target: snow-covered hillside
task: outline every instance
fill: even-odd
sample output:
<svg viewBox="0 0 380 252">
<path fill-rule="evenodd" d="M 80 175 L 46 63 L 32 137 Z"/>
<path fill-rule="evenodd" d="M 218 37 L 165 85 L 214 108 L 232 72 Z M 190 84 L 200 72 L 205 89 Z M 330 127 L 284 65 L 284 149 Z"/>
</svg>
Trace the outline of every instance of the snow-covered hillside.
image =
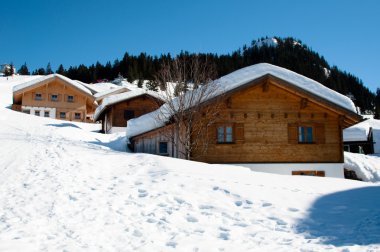
<svg viewBox="0 0 380 252">
<path fill-rule="evenodd" d="M 380 241 L 380 187 L 372 183 L 339 179 L 277 175 L 251 172 L 247 168 L 206 164 L 143 154 L 123 153 L 125 140 L 123 135 L 104 135 L 95 133 L 99 125 L 67 122 L 23 114 L 6 109 L 11 104 L 11 90 L 15 84 L 25 81 L 25 77 L 16 76 L 9 80 L 0 77 L 0 251 L 175 251 L 380 251 Z"/>
</svg>

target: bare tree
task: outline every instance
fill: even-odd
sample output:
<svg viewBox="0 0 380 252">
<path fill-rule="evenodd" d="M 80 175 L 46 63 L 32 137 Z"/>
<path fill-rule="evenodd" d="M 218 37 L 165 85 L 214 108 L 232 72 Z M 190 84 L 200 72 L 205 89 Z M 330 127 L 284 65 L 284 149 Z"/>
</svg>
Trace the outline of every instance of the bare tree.
<svg viewBox="0 0 380 252">
<path fill-rule="evenodd" d="M 182 156 L 186 159 L 190 159 L 194 153 L 203 154 L 207 149 L 207 142 L 203 140 L 208 138 L 208 131 L 209 127 L 216 119 L 219 109 L 219 102 L 213 102 L 212 106 L 208 105 L 211 100 L 215 101 L 221 93 L 217 85 L 213 80 L 216 76 L 216 71 L 215 66 L 208 61 L 207 57 L 195 56 L 190 57 L 185 55 L 163 63 L 161 68 L 156 75 L 155 79 L 162 91 L 165 104 L 161 107 L 157 116 L 157 120 L 171 125 L 162 134 L 170 141 L 175 149 L 174 156 L 178 157 Z"/>
</svg>

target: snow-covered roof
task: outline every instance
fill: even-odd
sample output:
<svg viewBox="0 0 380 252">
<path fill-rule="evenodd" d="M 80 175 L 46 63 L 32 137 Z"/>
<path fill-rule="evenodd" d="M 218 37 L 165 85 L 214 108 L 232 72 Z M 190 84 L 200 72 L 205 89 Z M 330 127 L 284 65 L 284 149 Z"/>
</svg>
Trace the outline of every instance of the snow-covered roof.
<svg viewBox="0 0 380 252">
<path fill-rule="evenodd" d="M 59 74 L 49 74 L 51 75 L 43 76 L 41 77 L 18 85 L 13 87 L 13 92 L 16 93 L 26 88 L 28 88 L 47 82 L 56 78 L 60 79 L 71 85 L 76 88 L 89 95 L 92 96 L 92 95 L 91 91 L 87 88 L 80 84 L 76 81 Z"/>
<path fill-rule="evenodd" d="M 364 121 L 350 127 L 343 130 L 343 139 L 345 142 L 356 141 L 367 141 L 369 132 L 370 132 L 370 128 L 377 130 L 380 130 L 380 120 L 372 119 L 368 119 Z"/>
<path fill-rule="evenodd" d="M 129 100 L 136 97 L 143 95 L 148 95 L 160 100 L 162 100 L 162 96 L 161 98 L 156 92 L 143 90 L 144 89 L 137 89 L 131 91 L 118 94 L 112 95 L 105 97 L 101 105 L 98 106 L 95 112 L 94 116 L 94 120 L 96 121 L 107 107 L 120 102 Z"/>
<path fill-rule="evenodd" d="M 131 91 L 131 90 L 126 87 L 121 86 L 116 88 L 110 89 L 94 94 L 95 99 L 98 101 L 105 98 L 106 97 L 112 95 L 126 92 Z"/>
<path fill-rule="evenodd" d="M 101 92 L 103 92 L 112 89 L 119 88 L 119 86 L 115 84 L 107 82 L 96 83 L 90 84 L 79 81 L 76 81 L 79 83 L 89 89 L 94 94 Z"/>
<path fill-rule="evenodd" d="M 266 63 L 260 63 L 240 69 L 218 79 L 213 82 L 217 87 L 215 92 L 206 99 L 210 99 L 222 94 L 243 86 L 250 83 L 255 80 L 268 75 L 273 76 L 285 81 L 294 87 L 299 88 L 336 105 L 351 112 L 356 113 L 356 109 L 354 104 L 351 99 L 335 91 L 330 89 L 319 83 L 311 79 L 287 69 Z M 166 122 L 172 116 L 165 113 L 168 110 L 165 104 L 157 110 L 129 121 L 127 129 L 127 137 L 132 137 L 152 130 L 164 126 Z M 166 114 L 165 118 L 158 119 L 158 116 L 162 116 Z M 192 92 L 198 92 L 196 90 Z"/>
</svg>

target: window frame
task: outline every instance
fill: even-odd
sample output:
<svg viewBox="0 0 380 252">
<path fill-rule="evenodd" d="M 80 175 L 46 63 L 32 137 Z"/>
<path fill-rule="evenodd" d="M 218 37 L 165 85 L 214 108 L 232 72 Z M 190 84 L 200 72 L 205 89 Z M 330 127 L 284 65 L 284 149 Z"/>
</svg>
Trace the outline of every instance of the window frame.
<svg viewBox="0 0 380 252">
<path fill-rule="evenodd" d="M 39 110 L 35 110 L 34 113 L 35 116 L 40 116 L 41 112 L 40 114 L 41 111 Z"/>
<path fill-rule="evenodd" d="M 59 112 L 59 118 L 62 119 L 66 119 L 66 112 Z M 62 113 L 64 116 L 65 117 L 62 117 Z"/>
<path fill-rule="evenodd" d="M 67 102 L 69 103 L 73 103 L 74 101 L 74 95 L 67 95 Z"/>
<path fill-rule="evenodd" d="M 42 93 L 35 93 L 34 96 L 34 100 L 38 101 L 42 101 L 43 100 L 42 95 Z"/>
<path fill-rule="evenodd" d="M 233 123 L 227 123 L 223 124 L 220 124 L 216 125 L 216 133 L 217 135 L 216 140 L 217 144 L 234 144 L 235 142 L 235 136 L 234 127 Z M 220 134 L 219 129 L 223 129 L 223 141 L 220 141 Z M 228 138 L 229 134 L 227 131 L 227 129 L 231 129 L 231 134 L 230 132 L 231 140 L 232 141 L 227 141 L 227 136 Z"/>
<path fill-rule="evenodd" d="M 169 155 L 168 146 L 168 142 L 166 141 L 159 141 L 158 146 L 158 151 L 159 155 L 167 156 Z M 161 152 L 161 144 L 166 144 L 166 152 Z"/>
<path fill-rule="evenodd" d="M 78 112 L 74 112 L 74 119 L 77 120 L 81 120 L 82 119 L 82 115 L 81 117 L 82 113 Z M 79 115 L 79 118 L 77 118 L 77 115 Z"/>
<path fill-rule="evenodd" d="M 314 125 L 308 124 L 299 124 L 297 128 L 297 140 L 299 144 L 315 144 L 315 129 Z M 308 129 L 311 129 L 311 135 L 310 133 Z M 302 130 L 303 135 L 300 135 L 301 133 Z M 309 138 L 311 137 L 311 141 L 308 140 L 310 140 Z"/>
<path fill-rule="evenodd" d="M 50 112 L 48 111 L 44 111 L 44 117 L 48 117 L 46 118 L 50 117 Z"/>
<path fill-rule="evenodd" d="M 58 102 L 58 94 L 51 94 L 50 99 L 50 100 L 54 102 Z M 56 96 L 56 98 L 53 98 L 53 96 Z"/>
</svg>

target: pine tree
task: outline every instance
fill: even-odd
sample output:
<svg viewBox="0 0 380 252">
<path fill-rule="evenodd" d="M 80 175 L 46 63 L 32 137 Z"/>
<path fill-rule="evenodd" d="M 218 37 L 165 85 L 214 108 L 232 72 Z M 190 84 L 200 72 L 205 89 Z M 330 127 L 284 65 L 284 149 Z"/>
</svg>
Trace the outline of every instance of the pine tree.
<svg viewBox="0 0 380 252">
<path fill-rule="evenodd" d="M 45 69 L 44 68 L 40 68 L 35 70 L 32 72 L 32 75 L 45 75 Z"/>
<path fill-rule="evenodd" d="M 18 74 L 23 75 L 30 75 L 30 73 L 27 66 L 26 61 L 20 68 L 18 71 Z"/>
<path fill-rule="evenodd" d="M 380 119 L 380 88 L 377 88 L 375 100 L 375 117 L 376 119 Z"/>
<path fill-rule="evenodd" d="M 65 75 L 66 71 L 63 66 L 64 65 L 60 64 L 56 72 L 58 74 Z"/>
<path fill-rule="evenodd" d="M 47 65 L 45 73 L 46 75 L 53 74 L 53 70 L 52 72 L 50 61 Z"/>
</svg>

